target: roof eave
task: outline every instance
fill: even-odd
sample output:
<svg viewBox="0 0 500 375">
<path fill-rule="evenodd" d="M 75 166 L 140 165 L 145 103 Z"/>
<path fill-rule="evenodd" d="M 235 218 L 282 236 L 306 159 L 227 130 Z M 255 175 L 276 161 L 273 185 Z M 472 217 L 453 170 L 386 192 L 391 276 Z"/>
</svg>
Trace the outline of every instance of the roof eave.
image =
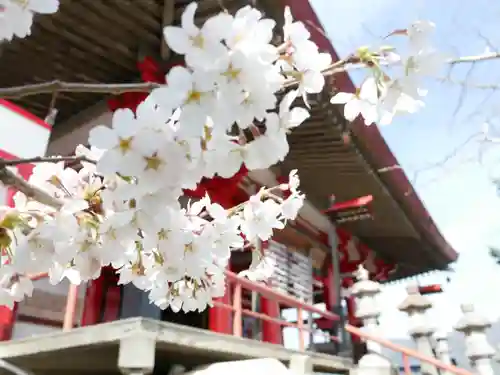
<svg viewBox="0 0 500 375">
<path fill-rule="evenodd" d="M 366 127 L 359 117 L 352 125 L 355 145 L 371 167 L 385 185 L 395 200 L 401 207 L 415 228 L 432 247 L 440 252 L 443 266 L 455 261 L 458 257 L 458 253 L 449 245 L 442 235 L 418 196 L 403 170 L 399 167 L 399 163 L 389 148 L 376 126 Z M 309 1 L 281 0 L 282 5 L 291 8 L 296 19 L 302 21 L 307 25 L 314 25 L 309 28 L 311 35 L 311 39 L 323 50 L 327 51 L 331 54 L 334 61 L 339 59 L 337 54 L 326 34 L 323 27 Z M 354 92 L 356 88 L 347 73 L 341 73 L 335 76 L 335 81 L 341 91 Z M 390 168 L 388 172 L 382 173 L 377 171 L 392 166 L 397 168 Z"/>
</svg>

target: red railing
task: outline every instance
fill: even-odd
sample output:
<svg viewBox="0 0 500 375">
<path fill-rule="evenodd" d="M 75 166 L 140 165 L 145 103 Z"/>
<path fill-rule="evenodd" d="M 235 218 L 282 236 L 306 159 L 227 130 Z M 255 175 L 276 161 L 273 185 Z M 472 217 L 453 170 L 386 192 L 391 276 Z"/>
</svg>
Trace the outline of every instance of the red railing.
<svg viewBox="0 0 500 375">
<path fill-rule="evenodd" d="M 234 286 L 233 302 L 231 306 L 221 303 L 215 305 L 233 310 L 233 334 L 241 337 L 242 317 L 245 315 L 251 316 L 276 323 L 286 327 L 292 327 L 297 329 L 299 333 L 299 349 L 304 351 L 304 332 L 310 332 L 312 331 L 304 326 L 303 312 L 315 313 L 328 320 L 333 324 L 338 318 L 338 316 L 329 312 L 322 311 L 314 306 L 306 304 L 294 298 L 274 290 L 264 285 L 253 282 L 245 278 L 240 277 L 233 273 L 229 272 L 227 274 L 228 283 Z M 441 370 L 457 375 L 473 375 L 472 373 L 454 366 L 446 364 L 430 356 L 424 355 L 416 351 L 394 343 L 376 336 L 366 333 L 360 329 L 348 324 L 345 327 L 346 331 L 366 341 L 373 341 L 388 349 L 402 353 L 403 364 L 404 370 L 406 375 L 412 374 L 409 361 L 410 357 L 431 365 Z M 297 309 L 297 324 L 292 323 L 263 315 L 243 308 L 241 297 L 243 288 L 261 294 L 262 297 L 274 300 L 281 305 Z M 338 338 L 325 334 L 333 341 L 338 341 Z"/>
<path fill-rule="evenodd" d="M 231 305 L 218 302 L 214 302 L 215 306 L 233 311 L 233 335 L 242 337 L 243 316 L 249 316 L 277 324 L 283 327 L 289 327 L 297 329 L 299 334 L 299 350 L 305 350 L 304 333 L 314 333 L 312 329 L 305 327 L 304 322 L 304 312 L 319 315 L 322 319 L 330 321 L 332 325 L 340 318 L 336 315 L 322 310 L 312 305 L 307 304 L 297 299 L 274 290 L 266 285 L 250 281 L 231 272 L 227 272 L 227 281 L 233 288 L 233 296 Z M 473 375 L 472 373 L 452 365 L 448 365 L 434 358 L 376 336 L 369 334 L 354 326 L 348 324 L 344 326 L 346 331 L 366 341 L 373 341 L 388 349 L 398 352 L 402 354 L 404 371 L 408 375 L 412 373 L 409 361 L 410 357 L 431 365 L 441 370 L 457 375 Z M 243 308 L 243 290 L 259 293 L 263 297 L 284 306 L 297 309 L 297 323 L 293 323 L 254 311 Z M 75 317 L 77 305 L 78 286 L 70 284 L 66 301 L 66 306 L 62 326 L 63 331 L 71 330 L 75 325 Z M 30 276 L 33 281 L 48 277 L 47 273 Z M 338 338 L 323 332 L 322 334 L 333 341 L 338 341 Z"/>
<path fill-rule="evenodd" d="M 240 277 L 228 270 L 226 273 L 228 284 L 233 287 L 233 291 L 232 304 L 230 305 L 219 302 L 213 302 L 215 306 L 233 311 L 233 335 L 240 337 L 242 336 L 243 316 L 248 316 L 285 327 L 294 328 L 298 330 L 299 338 L 299 350 L 305 350 L 304 333 L 314 334 L 315 333 L 320 334 L 332 341 L 338 341 L 338 338 L 323 332 L 306 327 L 304 323 L 304 312 L 311 314 L 316 314 L 323 318 L 333 322 L 339 319 L 337 315 L 320 309 L 310 304 L 305 303 L 297 299 L 282 293 L 276 291 L 260 283 L 253 282 L 246 278 Z M 277 303 L 282 307 L 294 308 L 297 309 L 297 323 L 293 323 L 288 321 L 243 308 L 242 297 L 244 288 L 245 290 L 258 293 L 262 297 Z"/>
<path fill-rule="evenodd" d="M 433 357 L 424 355 L 416 351 L 394 343 L 390 341 L 367 333 L 356 327 L 350 325 L 346 325 L 345 328 L 348 332 L 362 338 L 366 341 L 373 341 L 388 349 L 401 353 L 403 358 L 403 366 L 406 374 L 411 374 L 412 372 L 410 368 L 409 359 L 411 357 L 436 367 L 441 370 L 449 372 L 458 375 L 474 375 L 468 371 L 455 366 L 446 364 Z"/>
</svg>

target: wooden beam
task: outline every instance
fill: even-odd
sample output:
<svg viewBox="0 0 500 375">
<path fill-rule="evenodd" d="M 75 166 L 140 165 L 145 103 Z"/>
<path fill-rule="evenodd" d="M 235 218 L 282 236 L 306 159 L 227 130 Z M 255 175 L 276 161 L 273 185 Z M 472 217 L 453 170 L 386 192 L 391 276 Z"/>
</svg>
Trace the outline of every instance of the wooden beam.
<svg viewBox="0 0 500 375">
<path fill-rule="evenodd" d="M 164 0 L 163 13 L 162 21 L 161 36 L 161 48 L 160 52 L 162 60 L 166 61 L 169 59 L 171 51 L 166 43 L 165 39 L 163 35 L 163 31 L 164 27 L 172 24 L 174 19 L 175 9 L 175 0 Z"/>
</svg>

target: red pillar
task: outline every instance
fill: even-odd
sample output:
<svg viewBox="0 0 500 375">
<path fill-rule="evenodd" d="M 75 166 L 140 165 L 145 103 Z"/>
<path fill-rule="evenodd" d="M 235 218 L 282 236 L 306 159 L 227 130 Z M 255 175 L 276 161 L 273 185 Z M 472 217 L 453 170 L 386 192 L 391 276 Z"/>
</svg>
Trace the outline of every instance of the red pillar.
<svg viewBox="0 0 500 375">
<path fill-rule="evenodd" d="M 335 306 L 335 302 L 337 298 L 336 294 L 337 286 L 334 285 L 335 282 L 333 266 L 330 260 L 327 267 L 326 274 L 323 279 L 323 295 L 325 306 L 327 311 L 331 311 Z"/>
<path fill-rule="evenodd" d="M 101 312 L 103 297 L 103 279 L 101 274 L 98 279 L 90 281 L 89 282 L 86 288 L 81 324 L 83 326 L 91 325 L 99 323 Z"/>
<path fill-rule="evenodd" d="M 282 331 L 282 327 L 277 323 L 265 320 L 262 320 L 262 341 L 275 344 L 282 344 L 283 340 Z M 262 295 L 260 299 L 261 311 L 263 314 L 272 318 L 280 319 L 281 312 L 279 304 L 275 301 L 270 299 L 264 298 Z M 267 242 L 262 242 L 262 252 L 267 248 L 268 244 Z"/>
<path fill-rule="evenodd" d="M 275 344 L 282 344 L 283 339 L 282 334 L 282 327 L 277 323 L 265 320 L 262 320 L 262 341 Z M 280 319 L 280 311 L 279 304 L 272 300 L 261 297 L 261 310 L 262 314 L 270 317 Z"/>
<path fill-rule="evenodd" d="M 15 320 L 17 309 L 17 303 L 15 303 L 13 308 L 11 309 L 6 306 L 0 306 L 0 341 L 6 341 L 11 339 L 13 331 Z"/>
<path fill-rule="evenodd" d="M 232 326 L 232 312 L 231 310 L 215 306 L 209 309 L 209 330 L 214 332 L 231 335 L 233 333 Z M 219 298 L 214 298 L 214 301 L 225 304 L 230 306 L 232 302 L 231 295 L 231 288 L 227 284 L 224 296 Z"/>
<path fill-rule="evenodd" d="M 118 277 L 113 268 L 108 266 L 103 268 L 99 277 L 95 280 L 90 281 L 85 294 L 85 302 L 83 310 L 81 325 L 84 326 L 113 321 L 119 318 L 121 299 L 121 292 L 118 283 Z"/>
</svg>

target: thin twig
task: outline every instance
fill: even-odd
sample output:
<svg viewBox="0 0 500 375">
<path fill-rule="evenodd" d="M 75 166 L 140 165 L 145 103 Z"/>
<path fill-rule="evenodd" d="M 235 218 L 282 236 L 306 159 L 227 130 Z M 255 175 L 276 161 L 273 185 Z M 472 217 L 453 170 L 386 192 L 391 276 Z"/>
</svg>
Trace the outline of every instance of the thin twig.
<svg viewBox="0 0 500 375">
<path fill-rule="evenodd" d="M 63 161 L 80 162 L 86 162 L 95 164 L 95 161 L 85 156 L 81 155 L 82 156 L 65 156 L 43 157 L 39 157 L 20 159 L 16 159 L 10 160 L 0 159 L 0 183 L 8 187 L 11 187 L 23 193 L 28 197 L 38 202 L 57 209 L 61 208 L 64 205 L 62 201 L 50 195 L 44 191 L 28 182 L 9 169 L 9 167 L 25 164 L 41 163 L 44 162 L 55 163 Z"/>
<path fill-rule="evenodd" d="M 128 92 L 149 92 L 155 88 L 160 87 L 162 84 L 154 83 L 137 83 L 113 84 L 99 83 L 97 84 L 73 82 L 67 82 L 55 80 L 50 82 L 35 84 L 31 84 L 0 89 L 0 98 L 10 99 L 42 94 L 47 94 L 55 92 L 88 93 L 117 95 Z M 323 71 L 323 75 L 333 75 L 342 72 L 364 68 L 364 64 L 353 63 L 349 59 L 337 61 Z M 482 61 L 486 61 L 500 58 L 500 53 L 495 52 L 472 56 L 467 56 L 448 60 L 448 63 L 452 65 L 463 63 L 472 63 Z M 292 79 L 285 83 L 285 87 L 289 87 L 297 84 L 298 80 Z"/>
<path fill-rule="evenodd" d="M 455 85 L 464 86 L 472 89 L 485 90 L 498 90 L 500 89 L 500 85 L 498 84 L 480 84 L 470 83 L 465 80 L 455 80 L 450 78 L 444 77 L 436 77 L 435 79 L 439 82 Z"/>
<path fill-rule="evenodd" d="M 42 157 L 38 157 L 19 159 L 14 159 L 10 160 L 0 159 L 0 168 L 10 166 L 15 166 L 23 164 L 30 164 L 48 162 L 48 163 L 69 162 L 86 162 L 96 164 L 96 161 L 82 155 L 78 156 L 58 156 Z"/>
<path fill-rule="evenodd" d="M 107 84 L 103 83 L 94 84 L 75 82 L 65 82 L 58 80 L 36 84 L 31 84 L 0 89 L 0 98 L 18 98 L 41 94 L 47 94 L 55 92 L 88 93 L 117 95 L 128 92 L 149 92 L 155 88 L 160 87 L 160 84 L 148 82 L 144 83 Z"/>
<path fill-rule="evenodd" d="M 50 195 L 44 191 L 34 186 L 13 172 L 7 167 L 0 167 L 0 182 L 7 187 L 11 187 L 21 192 L 27 196 L 27 197 L 45 205 L 58 209 L 62 207 L 64 202 Z"/>
<path fill-rule="evenodd" d="M 460 58 L 450 59 L 448 62 L 449 64 L 454 65 L 464 63 L 472 63 L 491 60 L 498 59 L 500 58 L 500 52 L 490 52 L 479 55 L 475 55 L 459 57 Z"/>
</svg>

